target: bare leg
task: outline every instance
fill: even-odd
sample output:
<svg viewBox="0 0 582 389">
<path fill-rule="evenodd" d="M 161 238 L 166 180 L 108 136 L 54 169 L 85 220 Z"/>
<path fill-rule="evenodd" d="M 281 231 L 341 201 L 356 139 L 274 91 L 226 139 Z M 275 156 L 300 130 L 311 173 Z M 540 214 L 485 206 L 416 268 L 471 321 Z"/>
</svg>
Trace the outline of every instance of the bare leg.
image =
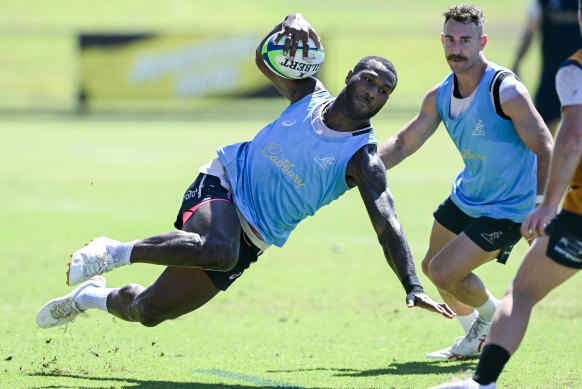
<svg viewBox="0 0 582 389">
<path fill-rule="evenodd" d="M 124 320 L 142 323 L 146 326 L 154 326 L 165 320 L 173 319 L 190 312 L 202 306 L 220 292 L 204 271 L 200 269 L 168 267 L 154 283 L 147 288 L 136 284 L 130 284 L 111 292 L 107 299 L 107 307 L 110 313 Z"/>
<path fill-rule="evenodd" d="M 184 230 L 160 235 L 145 239 L 136 243 L 131 255 L 131 261 L 170 265 L 152 285 L 146 288 L 135 284 L 130 284 L 111 292 L 107 299 L 107 307 L 109 312 L 123 320 L 139 322 L 146 326 L 154 326 L 166 320 L 176 318 L 197 309 L 209 301 L 220 291 L 201 268 L 229 270 L 238 261 L 241 227 L 233 204 L 226 201 L 214 201 L 202 204 L 184 225 Z"/>
<path fill-rule="evenodd" d="M 422 263 L 422 270 L 435 284 L 444 300 L 457 315 L 464 316 L 471 314 L 475 307 L 482 305 L 488 298 L 486 288 L 480 279 L 470 271 L 483 264 L 497 257 L 498 251 L 489 253 L 482 250 L 463 233 L 458 236 L 444 227 L 435 220 L 431 233 L 429 249 Z M 467 299 L 466 293 L 471 294 L 472 298 Z M 437 278 L 437 283 L 433 278 Z"/>
<path fill-rule="evenodd" d="M 238 259 L 241 226 L 234 205 L 226 201 L 213 201 L 202 204 L 185 224 L 183 231 L 174 231 L 144 239 L 136 242 L 133 248 L 130 259 L 131 263 L 148 263 L 169 266 L 192 267 L 201 268 L 209 270 L 219 270 L 226 271 L 234 267 Z"/>
<path fill-rule="evenodd" d="M 489 333 L 488 343 L 501 346 L 511 354 L 515 353 L 525 334 L 533 306 L 541 300 L 553 289 L 575 274 L 579 270 L 561 265 L 550 259 L 545 255 L 549 238 L 541 237 L 535 240 L 520 267 L 516 276 L 508 288 L 500 306 L 494 316 Z"/>
<path fill-rule="evenodd" d="M 482 265 L 494 259 L 498 255 L 499 250 L 492 252 L 487 252 L 483 250 L 472 241 L 463 233 L 462 233 L 443 248 L 431 261 L 429 267 L 430 278 L 439 289 L 442 289 L 461 303 L 473 307 L 478 307 L 484 304 L 489 298 L 484 283 L 472 271 Z"/>
</svg>

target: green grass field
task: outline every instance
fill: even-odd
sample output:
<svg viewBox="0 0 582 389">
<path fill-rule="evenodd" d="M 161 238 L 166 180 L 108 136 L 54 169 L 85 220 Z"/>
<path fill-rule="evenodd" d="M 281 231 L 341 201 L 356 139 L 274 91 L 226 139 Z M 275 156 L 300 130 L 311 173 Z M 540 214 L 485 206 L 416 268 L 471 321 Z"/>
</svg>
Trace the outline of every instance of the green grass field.
<svg viewBox="0 0 582 389">
<path fill-rule="evenodd" d="M 183 191 L 195 177 L 197 167 L 212 157 L 215 146 L 252 136 L 263 120 L 178 121 L 93 119 L 3 120 L 1 124 L 1 148 L 0 255 L 4 269 L 0 273 L 2 318 L 0 326 L 0 388 L 211 388 L 276 387 L 329 388 L 424 388 L 475 369 L 476 362 L 428 362 L 424 354 L 447 345 L 461 332 L 457 323 L 418 309 L 407 310 L 401 286 L 385 262 L 356 190 L 352 191 L 299 226 L 284 249 L 270 249 L 234 286 L 197 312 L 153 328 L 123 322 L 97 310 L 78 318 L 64 334 L 63 328 L 44 330 L 35 327 L 35 313 L 49 299 L 68 292 L 64 274 L 69 254 L 92 237 L 103 235 L 128 241 L 170 230 Z M 524 344 L 501 377 L 500 388 L 581 388 L 579 356 L 582 346 L 578 329 L 582 326 L 581 293 L 574 280 L 558 289 L 536 309 Z M 424 255 L 432 219 L 431 212 L 448 193 L 450 182 L 460 163 L 448 138 L 441 132 L 427 143 L 421 151 L 387 174 L 400 217 L 417 261 Z M 506 267 L 492 263 L 478 271 L 495 295 L 501 296 L 524 254 L 526 243 L 520 242 Z M 151 265 L 135 265 L 107 274 L 109 285 L 116 288 L 130 282 L 149 284 L 162 269 Z M 401 121 L 382 118 L 376 121 L 379 139 L 387 136 L 402 125 Z M 434 287 L 422 276 L 427 292 L 437 299 Z M 332 249 L 338 242 L 346 247 L 340 254 Z"/>
<path fill-rule="evenodd" d="M 272 248 L 227 291 L 198 311 L 154 328 L 123 322 L 97 310 L 89 312 L 67 328 L 38 329 L 34 318 L 46 300 L 70 292 L 64 278 L 69 255 L 93 237 L 105 235 L 125 242 L 170 230 L 184 190 L 196 178 L 198 167 L 214 157 L 215 147 L 250 138 L 284 108 L 284 101 L 253 101 L 221 103 L 219 112 L 199 112 L 174 118 L 167 116 L 63 116 L 32 114 L 0 117 L 0 285 L 0 388 L 116 388 L 161 389 L 274 387 L 319 388 L 424 388 L 470 374 L 477 362 L 430 362 L 424 354 L 447 346 L 461 333 L 458 323 L 419 309 L 406 309 L 402 287 L 385 261 L 357 191 L 352 191 L 301 224 L 283 249 Z M 415 113 L 425 92 L 448 73 L 439 44 L 442 12 L 452 3 L 441 0 L 389 1 L 300 0 L 289 6 L 260 0 L 207 2 L 143 0 L 55 1 L 3 0 L 0 4 L 0 90 L 0 110 L 69 111 L 74 105 L 76 74 L 74 35 L 78 31 L 201 31 L 212 35 L 229 29 L 266 32 L 287 13 L 298 10 L 304 13 L 323 37 L 329 37 L 325 75 L 332 93 L 339 92 L 346 69 L 364 54 L 380 54 L 392 59 L 399 71 L 399 85 L 389 104 L 374 122 L 380 141 L 401 128 Z M 577 277 L 550 294 L 535 310 L 525 340 L 498 383 L 499 388 L 582 388 L 580 356 L 582 352 L 582 296 Z M 442 128 L 419 152 L 388 173 L 388 183 L 396 200 L 398 214 L 418 265 L 427 249 L 433 211 L 446 196 L 462 162 Z M 527 1 L 475 1 L 484 9 L 489 40 L 485 56 L 509 67 Z M 489 263 L 477 272 L 496 296 L 501 297 L 528 248 L 520 241 L 506 266 Z M 132 282 L 149 285 L 163 269 L 152 265 L 133 265 L 107 274 L 110 288 Z M 526 59 L 521 78 L 534 91 L 538 66 L 534 50 Z M 439 301 L 435 288 L 421 275 L 426 292 Z"/>
</svg>

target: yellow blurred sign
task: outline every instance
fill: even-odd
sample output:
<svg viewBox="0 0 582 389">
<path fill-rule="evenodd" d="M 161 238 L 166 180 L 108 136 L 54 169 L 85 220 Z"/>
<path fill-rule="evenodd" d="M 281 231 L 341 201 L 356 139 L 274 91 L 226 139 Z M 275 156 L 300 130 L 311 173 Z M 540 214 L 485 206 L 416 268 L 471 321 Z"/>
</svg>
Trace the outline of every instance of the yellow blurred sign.
<svg viewBox="0 0 582 389">
<path fill-rule="evenodd" d="M 80 37 L 80 85 L 85 98 L 90 100 L 101 99 L 185 99 L 211 96 L 235 96 L 252 95 L 270 87 L 269 81 L 260 73 L 255 64 L 255 50 L 260 38 L 255 35 L 243 35 L 215 37 L 163 36 L 137 35 L 84 35 Z"/>
</svg>

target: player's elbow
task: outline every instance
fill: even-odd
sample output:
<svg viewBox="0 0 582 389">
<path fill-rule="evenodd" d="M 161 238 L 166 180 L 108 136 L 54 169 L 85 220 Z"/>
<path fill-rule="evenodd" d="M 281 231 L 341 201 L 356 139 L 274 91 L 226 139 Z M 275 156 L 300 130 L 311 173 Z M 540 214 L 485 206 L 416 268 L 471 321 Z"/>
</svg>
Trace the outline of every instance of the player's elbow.
<svg viewBox="0 0 582 389">
<path fill-rule="evenodd" d="M 408 143 L 404 135 L 400 133 L 386 140 L 380 149 L 379 154 L 385 166 L 386 170 L 388 170 L 396 165 L 416 151 L 415 145 Z"/>
</svg>

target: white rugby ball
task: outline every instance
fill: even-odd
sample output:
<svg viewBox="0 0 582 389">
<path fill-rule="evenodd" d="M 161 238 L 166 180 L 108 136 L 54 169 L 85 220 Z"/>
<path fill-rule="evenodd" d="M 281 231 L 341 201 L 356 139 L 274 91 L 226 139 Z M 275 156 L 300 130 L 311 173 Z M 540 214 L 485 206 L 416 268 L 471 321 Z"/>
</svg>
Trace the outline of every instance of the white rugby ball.
<svg viewBox="0 0 582 389">
<path fill-rule="evenodd" d="M 283 50 L 286 37 L 282 36 L 276 44 L 275 39 L 278 33 L 275 33 L 265 41 L 262 50 L 262 56 L 263 60 L 269 69 L 279 76 L 290 79 L 302 79 L 307 78 L 313 75 L 319 70 L 323 63 L 325 58 L 325 53 L 323 49 L 318 49 L 311 38 L 308 39 L 309 51 L 306 61 L 303 58 L 303 41 L 300 41 L 294 58 L 289 58 L 283 55 Z"/>
</svg>

